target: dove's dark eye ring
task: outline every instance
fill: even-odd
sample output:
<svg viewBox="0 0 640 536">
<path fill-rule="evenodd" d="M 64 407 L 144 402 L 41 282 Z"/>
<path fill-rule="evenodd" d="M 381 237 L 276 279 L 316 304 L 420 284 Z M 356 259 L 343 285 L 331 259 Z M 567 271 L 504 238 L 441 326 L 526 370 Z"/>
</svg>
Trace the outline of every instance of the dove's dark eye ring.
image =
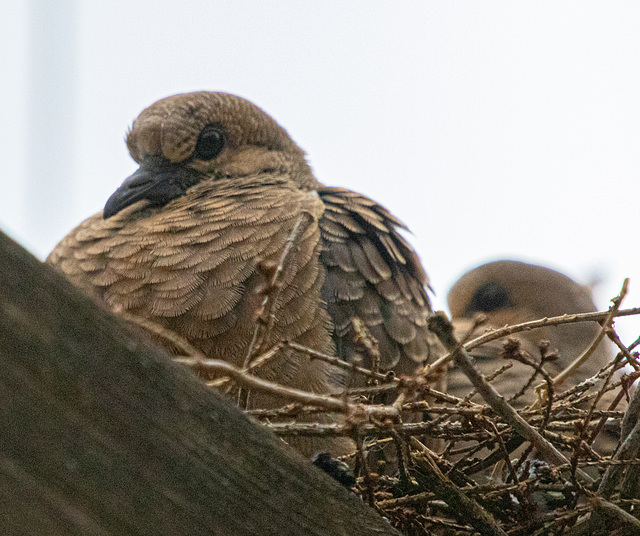
<svg viewBox="0 0 640 536">
<path fill-rule="evenodd" d="M 472 298 L 467 307 L 466 315 L 470 317 L 473 313 L 480 312 L 487 313 L 503 309 L 507 309 L 515 307 L 508 292 L 502 285 L 494 281 L 490 281 L 477 288 Z"/>
<path fill-rule="evenodd" d="M 224 133 L 218 124 L 209 124 L 204 127 L 200 133 L 193 153 L 195 158 L 206 161 L 211 160 L 219 155 L 223 149 L 226 142 Z"/>
</svg>

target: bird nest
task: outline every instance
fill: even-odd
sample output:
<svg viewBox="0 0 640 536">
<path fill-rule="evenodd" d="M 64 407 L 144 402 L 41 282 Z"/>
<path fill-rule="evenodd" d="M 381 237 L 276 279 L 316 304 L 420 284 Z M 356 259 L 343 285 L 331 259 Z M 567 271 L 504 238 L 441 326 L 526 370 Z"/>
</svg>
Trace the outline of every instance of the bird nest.
<svg viewBox="0 0 640 536">
<path fill-rule="evenodd" d="M 620 309 L 626 286 L 608 311 L 547 318 L 494 330 L 470 341 L 457 341 L 447 317 L 437 312 L 428 324 L 448 353 L 410 377 L 398 378 L 375 369 L 380 360 L 374 339 L 357 320 L 354 329 L 373 366 L 369 369 L 284 341 L 254 358 L 243 370 L 221 361 L 207 359 L 186 341 L 148 321 L 122 313 L 129 320 L 167 339 L 185 355 L 177 360 L 218 379 L 208 383 L 234 394 L 242 406 L 252 390 L 266 391 L 291 403 L 272 409 L 251 409 L 246 411 L 290 443 L 300 438 L 352 438 L 356 452 L 339 460 L 325 454 L 316 457 L 316 464 L 355 492 L 403 534 L 411 535 L 553 535 L 640 534 L 640 390 L 631 388 L 640 374 L 637 348 L 640 338 L 626 348 L 612 327 L 615 317 L 640 314 L 640 309 Z M 562 384 L 563 373 L 552 379 L 543 366 L 554 355 L 543 343 L 535 360 L 523 353 L 513 334 L 543 326 L 578 322 L 598 322 L 602 327 L 600 336 L 571 367 L 578 367 L 605 336 L 620 350 L 615 357 L 595 375 L 569 387 Z M 296 390 L 264 380 L 257 375 L 259 368 L 286 347 L 345 369 L 351 380 L 339 394 L 324 395 Z M 481 375 L 469 354 L 476 346 L 502 338 L 505 364 L 488 377 Z M 500 377 L 513 359 L 528 364 L 532 372 L 519 393 L 508 401 L 500 395 Z M 462 399 L 435 388 L 434 381 L 453 365 L 463 371 L 475 389 Z M 518 399 L 535 400 L 527 405 L 519 404 Z M 268 321 L 256 333 L 268 328 Z"/>
</svg>

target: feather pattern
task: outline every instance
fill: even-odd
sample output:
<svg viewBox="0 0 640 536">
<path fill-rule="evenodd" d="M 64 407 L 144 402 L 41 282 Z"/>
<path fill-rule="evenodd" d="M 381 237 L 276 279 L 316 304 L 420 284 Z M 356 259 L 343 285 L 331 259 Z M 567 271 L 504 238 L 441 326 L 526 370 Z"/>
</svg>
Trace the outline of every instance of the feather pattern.
<svg viewBox="0 0 640 536">
<path fill-rule="evenodd" d="M 350 361 L 362 355 L 363 350 L 357 342 L 353 324 L 355 318 L 361 319 L 378 342 L 382 368 L 386 370 L 395 369 L 398 373 L 409 374 L 429 357 L 429 349 L 426 319 L 432 312 L 428 295 L 428 279 L 415 253 L 398 231 L 406 227 L 385 209 L 368 198 L 344 188 L 319 187 L 319 193 L 326 209 L 320 223 L 322 239 L 322 259 L 326 273 L 322 294 L 335 325 L 333 332 L 334 341 L 341 357 Z"/>
<path fill-rule="evenodd" d="M 244 99 L 223 93 L 201 92 L 167 97 L 141 112 L 126 139 L 130 154 L 140 166 L 107 201 L 104 212 L 85 220 L 57 245 L 47 261 L 66 275 L 73 283 L 102 304 L 152 320 L 186 338 L 206 356 L 244 366 L 257 331 L 266 324 L 258 350 L 264 351 L 285 340 L 352 361 L 366 355 L 354 329 L 355 318 L 361 320 L 378 343 L 382 368 L 409 375 L 430 356 L 425 320 L 431 311 L 427 277 L 416 255 L 399 231 L 405 226 L 375 201 L 346 189 L 321 186 L 313 175 L 301 150 L 272 118 Z M 325 393 L 340 387 L 343 372 L 326 363 L 285 347 L 255 372 L 261 376 L 296 388 Z M 273 395 L 251 393 L 254 407 L 272 407 L 284 402 Z M 201 151 L 201 135 L 216 128 L 222 145 Z M 295 445 L 308 454 L 317 450 L 317 444 L 305 447 L 303 438 Z M 277 266 L 282 269 L 275 285 L 269 284 Z M 180 351 L 165 340 L 160 340 L 172 352 Z"/>
</svg>

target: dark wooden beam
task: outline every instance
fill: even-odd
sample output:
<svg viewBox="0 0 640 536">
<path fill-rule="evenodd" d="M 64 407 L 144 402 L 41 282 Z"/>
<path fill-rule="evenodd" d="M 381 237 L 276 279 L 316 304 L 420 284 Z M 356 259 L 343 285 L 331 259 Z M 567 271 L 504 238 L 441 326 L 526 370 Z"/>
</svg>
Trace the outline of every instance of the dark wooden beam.
<svg viewBox="0 0 640 536">
<path fill-rule="evenodd" d="M 77 535 L 303 535 L 398 535 L 387 523 L 353 495 L 313 467 L 310 463 L 198 381 L 190 371 L 175 365 L 161 349 L 145 341 L 121 321 L 76 291 L 67 281 L 0 232 L 0 534 Z"/>
</svg>

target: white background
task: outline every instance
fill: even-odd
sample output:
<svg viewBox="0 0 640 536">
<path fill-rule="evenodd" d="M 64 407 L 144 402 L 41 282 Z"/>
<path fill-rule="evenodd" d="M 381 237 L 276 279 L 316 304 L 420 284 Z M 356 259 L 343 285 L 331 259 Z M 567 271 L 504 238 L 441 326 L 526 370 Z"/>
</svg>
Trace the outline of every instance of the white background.
<svg viewBox="0 0 640 536">
<path fill-rule="evenodd" d="M 447 289 L 464 271 L 484 261 L 502 258 L 522 259 L 558 268 L 584 284 L 598 277 L 597 302 L 602 309 L 618 291 L 624 277 L 631 277 L 631 292 L 625 306 L 640 306 L 640 266 L 638 212 L 640 158 L 640 3 L 576 1 L 399 2 L 215 1 L 149 2 L 135 1 L 85 2 L 34 0 L 22 3 L 4 1 L 0 37 L 0 156 L 1 160 L 0 227 L 42 258 L 78 222 L 100 209 L 112 191 L 135 169 L 123 142 L 124 132 L 142 108 L 169 94 L 195 90 L 221 90 L 245 96 L 274 116 L 306 151 L 320 181 L 361 191 L 386 205 L 411 227 L 412 239 L 431 278 L 438 307 L 444 307 Z M 639 320 L 617 321 L 627 344 L 640 333 Z"/>
</svg>

